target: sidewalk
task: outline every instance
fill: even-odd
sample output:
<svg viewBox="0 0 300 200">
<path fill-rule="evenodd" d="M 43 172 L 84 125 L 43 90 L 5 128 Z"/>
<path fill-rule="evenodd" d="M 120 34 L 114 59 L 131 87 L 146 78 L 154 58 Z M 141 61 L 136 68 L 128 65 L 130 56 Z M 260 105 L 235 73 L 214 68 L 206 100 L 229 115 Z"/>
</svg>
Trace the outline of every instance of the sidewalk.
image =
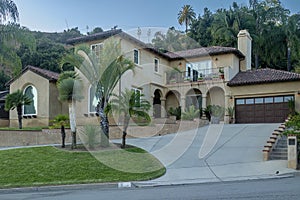
<svg viewBox="0 0 300 200">
<path fill-rule="evenodd" d="M 266 141 L 274 129 L 278 127 L 278 124 L 250 124 L 248 125 L 232 125 L 206 126 L 194 131 L 189 131 L 178 134 L 167 135 L 158 137 L 134 139 L 128 139 L 127 143 L 143 148 L 151 153 L 161 161 L 166 166 L 167 170 L 165 175 L 155 180 L 143 182 L 139 182 L 133 183 L 139 187 L 199 183 L 259 179 L 288 177 L 293 175 L 297 170 L 287 169 L 287 161 L 277 160 L 264 162 L 262 159 L 262 149 Z M 201 145 L 205 139 L 204 146 Z"/>
</svg>

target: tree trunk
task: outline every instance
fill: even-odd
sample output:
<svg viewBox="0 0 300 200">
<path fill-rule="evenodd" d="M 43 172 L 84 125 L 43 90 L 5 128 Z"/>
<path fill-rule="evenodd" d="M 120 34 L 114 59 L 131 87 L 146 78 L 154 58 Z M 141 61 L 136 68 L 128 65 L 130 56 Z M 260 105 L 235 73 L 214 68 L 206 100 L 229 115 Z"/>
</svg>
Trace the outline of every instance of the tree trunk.
<svg viewBox="0 0 300 200">
<path fill-rule="evenodd" d="M 64 125 L 61 125 L 61 129 L 62 143 L 62 148 L 65 148 L 65 140 L 66 134 L 65 133 L 65 129 Z"/>
<path fill-rule="evenodd" d="M 122 142 L 121 148 L 125 148 L 126 146 L 126 140 L 128 125 L 129 127 L 130 116 L 124 116 L 124 125 L 123 129 Z"/>
<path fill-rule="evenodd" d="M 188 20 L 186 19 L 185 23 L 186 27 L 185 32 L 187 35 L 188 29 Z"/>
<path fill-rule="evenodd" d="M 97 109 L 98 111 L 98 113 L 100 117 L 101 136 L 101 146 L 104 147 L 108 147 L 109 145 L 109 123 L 108 118 L 105 113 L 103 108 L 102 107 Z"/>
<path fill-rule="evenodd" d="M 69 110 L 70 126 L 71 130 L 72 142 L 71 147 L 72 149 L 76 149 L 77 148 L 76 135 L 76 121 L 75 116 L 76 118 L 75 113 L 75 103 L 73 102 L 71 103 L 69 103 Z"/>
<path fill-rule="evenodd" d="M 259 56 L 256 52 L 255 57 L 255 69 L 258 69 L 259 65 Z"/>
<path fill-rule="evenodd" d="M 18 106 L 17 108 L 17 112 L 18 118 L 19 129 L 22 129 L 22 106 Z"/>
</svg>

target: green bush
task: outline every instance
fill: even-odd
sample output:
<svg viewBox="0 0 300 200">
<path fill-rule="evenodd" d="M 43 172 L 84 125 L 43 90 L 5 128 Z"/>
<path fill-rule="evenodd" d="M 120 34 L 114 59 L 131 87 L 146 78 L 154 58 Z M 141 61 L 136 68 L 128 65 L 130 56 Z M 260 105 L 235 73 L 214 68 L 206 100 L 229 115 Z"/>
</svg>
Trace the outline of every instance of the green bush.
<svg viewBox="0 0 300 200">
<path fill-rule="evenodd" d="M 61 128 L 61 126 L 69 127 L 69 119 L 68 115 L 64 115 L 60 114 L 56 116 L 55 117 L 53 120 L 51 120 L 52 125 L 49 127 L 53 129 Z"/>
<path fill-rule="evenodd" d="M 200 113 L 199 109 L 196 109 L 194 105 L 192 105 L 183 113 L 182 114 L 182 119 L 187 120 L 195 120 L 193 119 L 198 118 L 200 117 Z"/>
<path fill-rule="evenodd" d="M 99 145 L 99 142 L 96 141 L 97 135 L 99 135 L 100 129 L 99 131 L 100 127 L 99 126 L 91 125 L 85 125 L 84 128 L 84 136 L 85 134 L 84 144 L 88 146 L 89 148 L 93 148 L 95 147 L 98 142 Z"/>
<path fill-rule="evenodd" d="M 210 122 L 211 120 L 211 110 L 212 106 L 210 105 L 209 105 L 203 110 L 205 111 L 203 111 L 206 117 Z"/>
<path fill-rule="evenodd" d="M 289 130 L 288 131 L 298 132 L 300 135 L 300 114 L 299 114 L 292 116 L 290 120 L 286 123 L 286 126 Z"/>
<path fill-rule="evenodd" d="M 172 116 L 176 116 L 176 120 L 180 120 L 181 118 L 181 106 L 178 107 L 174 109 L 175 108 L 171 107 L 168 112 L 168 114 Z"/>
<path fill-rule="evenodd" d="M 212 105 L 211 108 L 211 115 L 215 117 L 220 117 L 224 116 L 225 110 L 224 108 L 218 105 Z"/>
</svg>

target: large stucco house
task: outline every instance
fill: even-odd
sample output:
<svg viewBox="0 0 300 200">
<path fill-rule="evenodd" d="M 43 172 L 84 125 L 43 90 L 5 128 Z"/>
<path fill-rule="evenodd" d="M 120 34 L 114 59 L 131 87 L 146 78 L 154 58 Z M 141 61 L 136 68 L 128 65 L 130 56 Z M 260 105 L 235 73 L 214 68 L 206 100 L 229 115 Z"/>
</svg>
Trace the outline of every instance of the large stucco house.
<svg viewBox="0 0 300 200">
<path fill-rule="evenodd" d="M 252 38 L 246 30 L 242 30 L 238 35 L 238 49 L 229 47 L 222 47 L 216 46 L 186 50 L 185 51 L 162 53 L 121 30 L 109 30 L 101 33 L 70 39 L 67 44 L 75 46 L 86 44 L 94 51 L 100 51 L 104 40 L 112 37 L 120 42 L 122 51 L 136 64 L 135 72 L 128 72 L 123 76 L 115 89 L 115 93 L 128 88 L 144 94 L 146 99 L 153 105 L 149 114 L 155 118 L 166 118 L 168 109 L 180 106 L 184 110 L 192 104 L 199 108 L 205 108 L 209 105 L 219 105 L 225 108 L 235 107 L 235 123 L 250 123 L 283 122 L 289 112 L 288 101 L 294 98 L 296 110 L 300 112 L 300 75 L 294 73 L 265 68 L 256 70 L 251 69 Z M 44 75 L 52 72 L 43 71 L 43 73 L 33 67 L 27 67 L 20 77 L 10 81 L 10 92 L 20 89 L 25 91 L 29 87 L 36 92 L 36 113 L 29 116 L 33 123 L 48 125 L 50 119 L 60 112 L 66 112 L 65 108 L 57 99 L 57 90 L 54 83 L 57 78 L 49 77 Z M 97 120 L 94 107 L 96 103 L 91 86 L 86 78 L 81 75 L 84 84 L 83 94 L 86 98 L 76 104 L 76 113 L 78 124 L 85 124 L 93 120 Z M 14 113 L 10 111 L 10 125 L 15 127 L 17 118 Z M 225 124 L 229 122 L 228 112 L 224 117 Z M 179 73 L 175 68 L 181 71 Z"/>
</svg>

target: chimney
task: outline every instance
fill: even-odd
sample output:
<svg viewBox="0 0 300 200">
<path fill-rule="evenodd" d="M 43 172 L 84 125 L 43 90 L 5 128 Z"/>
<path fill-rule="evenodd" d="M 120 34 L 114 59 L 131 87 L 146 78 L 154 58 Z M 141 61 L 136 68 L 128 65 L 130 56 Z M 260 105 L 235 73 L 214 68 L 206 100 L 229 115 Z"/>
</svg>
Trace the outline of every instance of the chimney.
<svg viewBox="0 0 300 200">
<path fill-rule="evenodd" d="M 241 62 L 240 70 L 243 71 L 251 70 L 251 62 L 252 44 L 252 39 L 248 31 L 246 30 L 241 30 L 238 34 L 238 50 L 242 52 L 244 54 L 245 58 L 246 59 Z"/>
</svg>

